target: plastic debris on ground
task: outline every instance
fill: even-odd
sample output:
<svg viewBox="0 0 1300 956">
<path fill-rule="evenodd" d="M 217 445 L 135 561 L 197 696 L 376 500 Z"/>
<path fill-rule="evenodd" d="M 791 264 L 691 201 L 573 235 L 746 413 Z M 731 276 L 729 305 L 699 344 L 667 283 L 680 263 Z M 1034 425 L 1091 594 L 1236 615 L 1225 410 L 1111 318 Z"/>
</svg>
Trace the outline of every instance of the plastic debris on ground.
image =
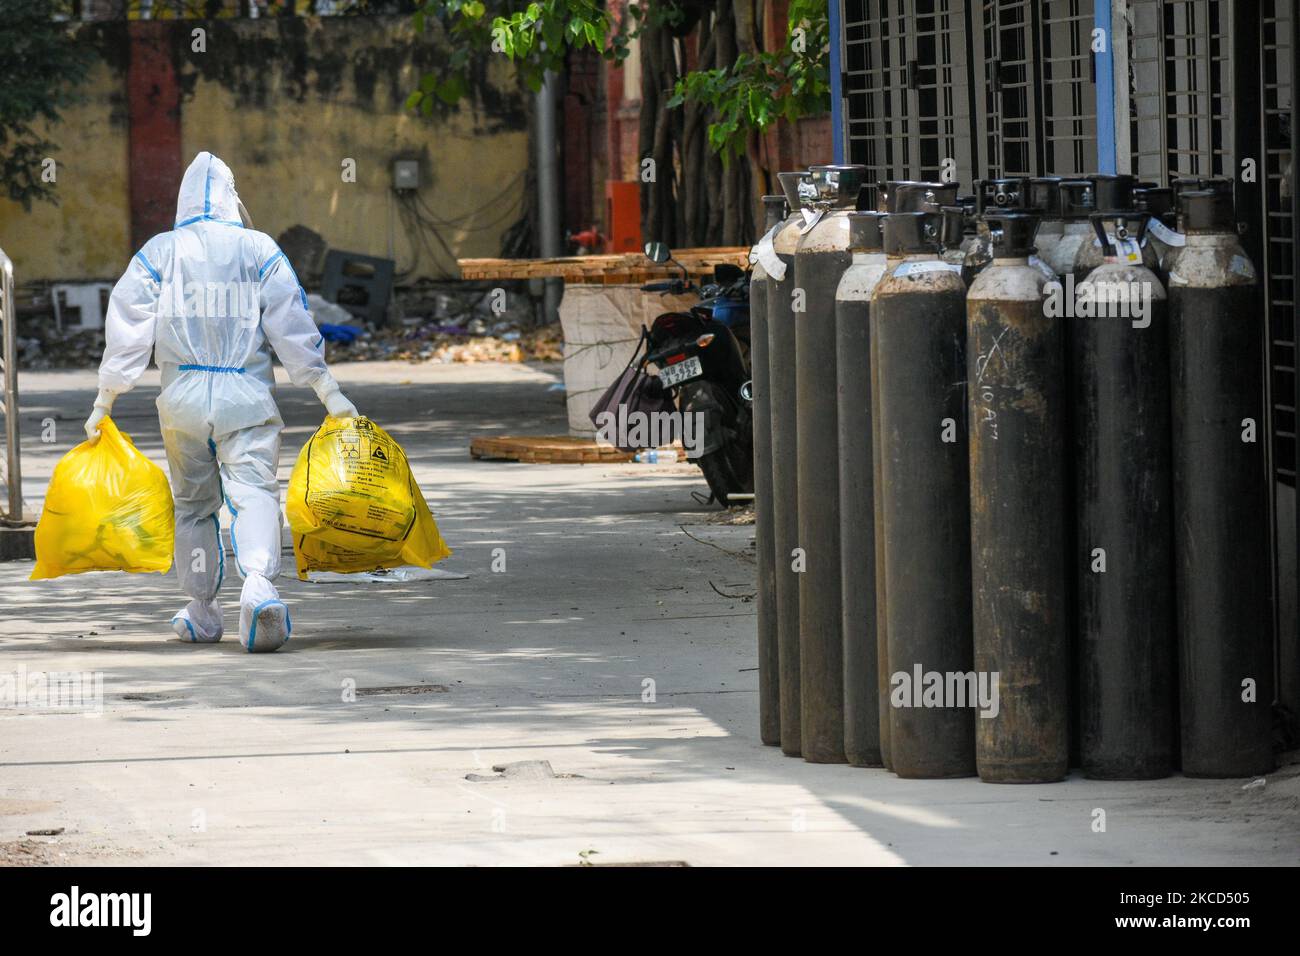
<svg viewBox="0 0 1300 956">
<path fill-rule="evenodd" d="M 317 293 L 312 293 L 307 296 L 309 310 L 318 326 L 331 325 L 348 325 L 355 322 L 353 315 L 347 308 L 325 299 Z"/>
<path fill-rule="evenodd" d="M 326 571 L 309 571 L 305 580 L 311 583 L 336 583 L 365 581 L 379 583 L 408 583 L 438 580 L 463 580 L 469 578 L 468 574 L 449 571 L 437 568 L 422 568 L 411 566 L 406 566 L 365 573 L 345 573 Z"/>
<path fill-rule="evenodd" d="M 326 342 L 345 344 L 350 343 L 365 335 L 365 330 L 353 325 L 335 325 L 321 322 L 318 327 Z"/>
<path fill-rule="evenodd" d="M 707 524 L 740 526 L 745 525 L 753 525 L 755 521 L 755 512 L 752 502 L 744 505 L 733 506 L 714 512 L 709 513 L 704 520 Z"/>
</svg>

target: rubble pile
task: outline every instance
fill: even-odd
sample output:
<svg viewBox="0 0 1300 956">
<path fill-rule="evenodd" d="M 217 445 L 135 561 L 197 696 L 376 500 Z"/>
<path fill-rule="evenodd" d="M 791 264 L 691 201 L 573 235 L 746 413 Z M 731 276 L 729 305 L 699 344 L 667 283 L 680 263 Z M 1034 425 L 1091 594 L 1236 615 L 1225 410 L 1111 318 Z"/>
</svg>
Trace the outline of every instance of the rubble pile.
<svg viewBox="0 0 1300 956">
<path fill-rule="evenodd" d="M 424 325 L 393 329 L 384 328 L 364 333 L 350 342 L 332 342 L 327 344 L 327 360 L 333 363 L 372 360 L 451 363 L 555 361 L 562 360 L 562 335 L 558 325 L 545 326 L 522 333 L 515 329 L 498 329 L 488 332 L 429 323 Z"/>
<path fill-rule="evenodd" d="M 18 359 L 18 369 L 34 371 L 71 368 L 97 368 L 101 359 L 105 344 L 103 332 L 99 330 L 58 331 L 51 327 L 38 330 L 28 327 L 17 337 Z"/>
<path fill-rule="evenodd" d="M 559 324 L 536 327 L 533 304 L 527 295 L 499 288 L 480 288 L 474 283 L 449 283 L 396 289 L 394 323 L 376 327 L 363 322 L 339 306 L 311 294 L 311 308 L 326 340 L 326 356 L 331 363 L 376 360 L 449 363 L 562 361 L 563 339 Z M 103 330 L 56 330 L 46 296 L 28 302 L 18 336 L 19 369 L 34 370 L 98 367 L 104 349 Z"/>
</svg>

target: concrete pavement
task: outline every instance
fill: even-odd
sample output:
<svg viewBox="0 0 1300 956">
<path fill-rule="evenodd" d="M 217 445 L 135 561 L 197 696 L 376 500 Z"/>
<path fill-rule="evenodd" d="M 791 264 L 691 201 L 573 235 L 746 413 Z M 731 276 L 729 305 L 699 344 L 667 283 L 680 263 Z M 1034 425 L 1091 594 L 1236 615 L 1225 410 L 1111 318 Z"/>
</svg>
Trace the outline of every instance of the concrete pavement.
<svg viewBox="0 0 1300 956">
<path fill-rule="evenodd" d="M 563 433 L 564 409 L 555 366 L 366 364 L 335 368 L 349 396 L 404 444 L 454 556 L 439 566 L 469 578 L 401 584 L 279 582 L 296 622 L 292 645 L 273 655 L 246 655 L 231 633 L 216 647 L 170 641 L 166 620 L 183 603 L 173 576 L 86 575 L 28 584 L 31 562 L 0 564 L 0 674 L 70 671 L 102 675 L 102 714 L 51 713 L 29 706 L 0 708 L 0 862 L 255 864 L 557 864 L 639 862 L 706 864 L 1295 864 L 1300 857 L 1300 766 L 1285 768 L 1250 790 L 1244 780 L 1105 783 L 1074 779 L 1052 786 L 999 787 L 972 781 L 903 781 L 884 771 L 810 765 L 758 743 L 754 606 L 737 596 L 753 590 L 752 528 L 713 524 L 689 494 L 706 488 L 691 466 L 558 466 L 475 462 L 466 453 L 470 436 L 481 433 Z M 24 482 L 29 502 L 38 504 L 55 460 L 77 441 L 94 392 L 91 372 L 23 374 Z M 117 404 L 119 425 L 161 465 L 153 376 Z M 286 386 L 277 394 L 286 420 L 281 476 L 323 414 L 311 393 Z M 227 629 L 236 626 L 237 580 L 223 587 Z M 493 765 L 548 760 L 555 777 L 527 765 L 505 777 Z"/>
</svg>

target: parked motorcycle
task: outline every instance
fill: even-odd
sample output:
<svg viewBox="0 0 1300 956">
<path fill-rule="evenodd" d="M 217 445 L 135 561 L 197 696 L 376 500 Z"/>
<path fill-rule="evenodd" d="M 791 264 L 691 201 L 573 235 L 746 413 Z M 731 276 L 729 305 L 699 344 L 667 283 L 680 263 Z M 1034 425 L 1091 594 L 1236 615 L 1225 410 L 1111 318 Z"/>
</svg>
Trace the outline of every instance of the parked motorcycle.
<svg viewBox="0 0 1300 956">
<path fill-rule="evenodd" d="M 684 423 L 689 414 L 701 427 L 683 435 L 687 458 L 700 467 L 715 501 L 726 507 L 733 495 L 753 493 L 752 396 L 748 359 L 749 349 L 748 272 L 730 264 L 716 267 L 713 281 L 697 288 L 683 267 L 681 277 L 642 285 L 642 291 L 679 294 L 697 292 L 701 301 L 686 312 L 665 312 L 656 318 L 649 332 L 650 344 L 640 366 L 654 365 L 660 385 L 672 395 Z M 672 262 L 670 249 L 662 243 L 648 243 L 644 253 L 656 263 Z"/>
</svg>

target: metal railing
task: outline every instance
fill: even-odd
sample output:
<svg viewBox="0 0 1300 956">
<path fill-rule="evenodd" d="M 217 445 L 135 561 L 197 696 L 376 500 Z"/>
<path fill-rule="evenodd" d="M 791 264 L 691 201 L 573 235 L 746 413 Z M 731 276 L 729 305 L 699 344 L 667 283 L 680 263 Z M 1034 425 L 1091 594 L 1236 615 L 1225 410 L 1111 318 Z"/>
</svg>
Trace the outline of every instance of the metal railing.
<svg viewBox="0 0 1300 956">
<path fill-rule="evenodd" d="M 3 392 L 0 396 L 0 413 L 4 416 L 6 453 L 3 472 L 0 476 L 7 490 L 7 505 L 3 517 L 11 521 L 21 521 L 23 516 L 19 451 L 19 412 L 17 384 L 17 341 L 13 265 L 9 257 L 0 248 L 0 334 L 2 338 L 2 352 L 0 356 L 0 372 L 3 376 Z"/>
</svg>

